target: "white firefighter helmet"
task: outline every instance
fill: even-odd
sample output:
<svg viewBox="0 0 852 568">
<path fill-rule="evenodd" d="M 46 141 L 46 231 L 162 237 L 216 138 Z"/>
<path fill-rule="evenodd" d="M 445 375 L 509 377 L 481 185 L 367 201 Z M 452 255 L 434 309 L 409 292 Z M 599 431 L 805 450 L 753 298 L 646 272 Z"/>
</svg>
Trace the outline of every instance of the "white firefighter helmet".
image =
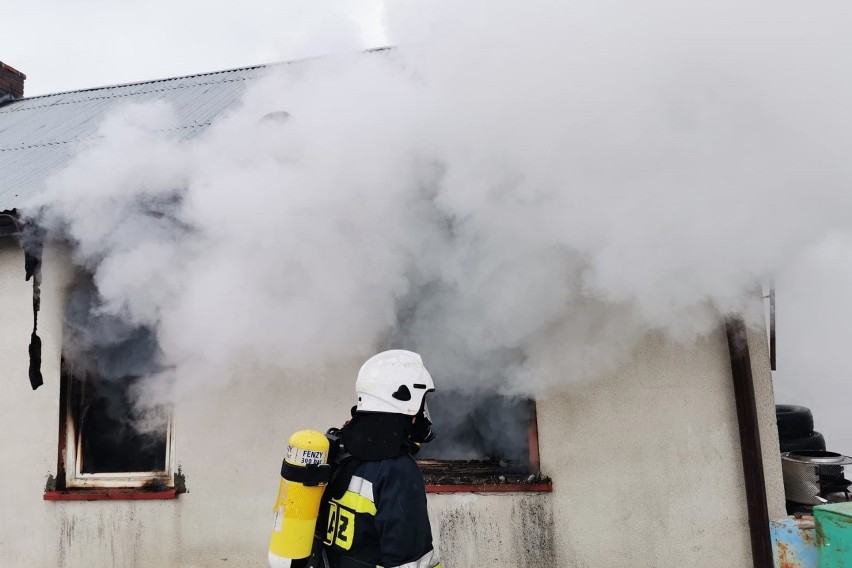
<svg viewBox="0 0 852 568">
<path fill-rule="evenodd" d="M 432 377 L 426 369 L 419 354 L 404 350 L 390 350 L 376 354 L 362 365 L 356 381 L 356 391 L 358 398 L 357 411 L 394 413 L 415 416 L 420 410 L 426 393 L 435 389 Z"/>
</svg>

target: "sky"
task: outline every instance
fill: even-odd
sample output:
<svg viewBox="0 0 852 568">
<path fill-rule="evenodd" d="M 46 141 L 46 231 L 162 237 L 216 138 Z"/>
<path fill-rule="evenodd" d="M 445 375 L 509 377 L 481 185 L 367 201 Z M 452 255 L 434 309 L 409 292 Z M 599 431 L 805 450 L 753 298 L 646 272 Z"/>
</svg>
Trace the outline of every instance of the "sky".
<svg viewBox="0 0 852 568">
<path fill-rule="evenodd" d="M 340 0 L 324 3 L 306 0 L 225 2 L 221 1 L 151 0 L 143 3 L 126 0 L 3 0 L 4 29 L 0 39 L 0 60 L 27 74 L 25 94 L 29 96 L 220 70 L 359 50 L 365 48 L 421 41 L 439 33 L 443 24 L 429 4 L 400 0 L 388 8 L 380 0 Z M 846 427 L 845 405 L 852 391 L 846 370 L 852 368 L 845 357 L 847 316 L 852 306 L 845 296 L 852 258 L 845 263 L 850 244 L 836 239 L 809 253 L 800 261 L 807 270 L 789 271 L 778 280 L 779 369 L 775 376 L 777 402 L 805 404 L 814 408 L 817 426 L 829 441 L 842 440 L 840 451 L 852 454 L 852 437 Z"/>
<path fill-rule="evenodd" d="M 0 60 L 27 75 L 25 95 L 29 96 L 242 67 L 386 45 L 389 39 L 384 30 L 381 0 L 337 0 L 333 2 L 246 0 L 242 2 L 171 0 L 132 1 L 128 0 L 3 0 L 3 32 L 0 36 Z"/>
</svg>

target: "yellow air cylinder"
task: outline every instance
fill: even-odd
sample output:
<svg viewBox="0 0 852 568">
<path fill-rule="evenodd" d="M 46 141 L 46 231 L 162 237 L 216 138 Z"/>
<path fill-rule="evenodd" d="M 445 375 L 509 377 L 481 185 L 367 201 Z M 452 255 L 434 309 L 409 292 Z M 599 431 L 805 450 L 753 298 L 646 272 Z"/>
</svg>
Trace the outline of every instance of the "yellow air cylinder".
<svg viewBox="0 0 852 568">
<path fill-rule="evenodd" d="M 278 496 L 273 511 L 275 519 L 269 546 L 268 560 L 270 568 L 289 568 L 293 560 L 306 558 L 311 554 L 321 499 L 328 480 L 330 468 L 327 464 L 329 449 L 329 441 L 321 432 L 310 430 L 303 430 L 295 433 L 289 438 L 287 452 L 282 467 Z"/>
</svg>

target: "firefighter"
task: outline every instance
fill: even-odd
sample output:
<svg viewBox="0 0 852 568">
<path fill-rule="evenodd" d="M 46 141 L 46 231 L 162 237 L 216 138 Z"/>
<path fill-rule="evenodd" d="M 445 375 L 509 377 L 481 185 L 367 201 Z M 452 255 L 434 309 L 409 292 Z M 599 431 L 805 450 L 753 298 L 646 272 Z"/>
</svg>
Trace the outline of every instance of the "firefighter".
<svg viewBox="0 0 852 568">
<path fill-rule="evenodd" d="M 356 382 L 357 406 L 353 407 L 351 420 L 338 431 L 329 431 L 340 438 L 341 455 L 337 456 L 334 474 L 326 490 L 317 529 L 322 546 L 317 568 L 374 568 L 378 565 L 387 568 L 440 568 L 440 560 L 433 546 L 423 477 L 412 456 L 422 444 L 432 440 L 431 422 L 425 398 L 434 388 L 433 381 L 417 352 L 393 350 L 376 354 L 361 367 Z"/>
</svg>

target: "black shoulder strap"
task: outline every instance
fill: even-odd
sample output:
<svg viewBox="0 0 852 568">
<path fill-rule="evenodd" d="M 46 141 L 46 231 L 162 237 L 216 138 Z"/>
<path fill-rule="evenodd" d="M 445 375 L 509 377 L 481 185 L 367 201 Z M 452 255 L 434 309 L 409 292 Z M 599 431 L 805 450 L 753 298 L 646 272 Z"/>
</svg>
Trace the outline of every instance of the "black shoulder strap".
<svg viewBox="0 0 852 568">
<path fill-rule="evenodd" d="M 331 499 L 338 499 L 342 497 L 348 487 L 354 471 L 361 462 L 344 451 L 339 429 L 332 428 L 327 431 L 326 436 L 329 440 L 330 444 L 329 460 L 332 470 L 321 500 L 316 533 L 317 540 L 320 546 L 325 536 L 325 527 L 328 517 Z"/>
<path fill-rule="evenodd" d="M 323 544 L 325 538 L 331 500 L 341 498 L 348 487 L 355 469 L 360 461 L 351 456 L 346 456 L 340 461 L 334 464 L 329 482 L 324 491 L 320 504 L 311 559 L 308 568 L 329 568 L 328 560 L 325 555 Z"/>
<path fill-rule="evenodd" d="M 361 461 L 352 456 L 348 456 L 341 462 L 332 474 L 328 485 L 325 492 L 325 497 L 332 499 L 339 499 L 345 494 L 355 470 Z"/>
</svg>

